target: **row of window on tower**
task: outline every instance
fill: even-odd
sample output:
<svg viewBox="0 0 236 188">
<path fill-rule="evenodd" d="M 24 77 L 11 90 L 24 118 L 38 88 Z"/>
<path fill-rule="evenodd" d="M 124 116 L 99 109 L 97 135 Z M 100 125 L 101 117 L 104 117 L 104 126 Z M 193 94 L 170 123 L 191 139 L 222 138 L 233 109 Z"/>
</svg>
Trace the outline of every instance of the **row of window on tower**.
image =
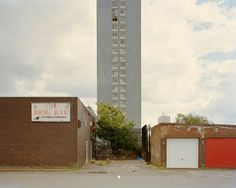
<svg viewBox="0 0 236 188">
<path fill-rule="evenodd" d="M 112 61 L 116 61 L 120 60 L 121 62 L 125 62 L 127 60 L 126 57 L 127 56 L 123 56 L 113 55 L 112 57 Z"/>
<path fill-rule="evenodd" d="M 125 31 L 126 29 L 126 28 L 125 24 L 119 24 L 121 25 L 115 24 L 113 24 L 112 27 L 113 31 L 118 31 L 119 28 L 121 32 L 122 31 Z"/>
<path fill-rule="evenodd" d="M 125 47 L 122 47 L 118 48 L 117 46 L 113 46 L 112 49 L 112 54 L 118 54 L 119 51 L 119 54 L 123 55 L 126 54 L 126 50 Z"/>
<path fill-rule="evenodd" d="M 124 63 L 119 63 L 121 64 L 114 62 L 112 64 L 112 70 L 118 70 L 116 69 L 125 70 L 126 68 L 126 64 Z"/>
<path fill-rule="evenodd" d="M 112 72 L 112 76 L 115 77 L 121 76 L 119 77 L 124 76 L 125 76 L 126 72 L 125 70 L 115 71 L 114 69 Z M 119 75 L 119 73 L 120 73 L 120 74 Z"/>
<path fill-rule="evenodd" d="M 112 16 L 115 17 L 119 15 L 124 16 L 126 14 L 125 7 L 122 7 L 124 8 L 119 10 L 118 7 L 117 8 L 113 8 L 112 11 Z"/>
<path fill-rule="evenodd" d="M 126 4 L 125 0 L 113 0 L 112 5 L 112 103 L 115 107 L 119 107 L 119 108 L 125 115 L 126 111 L 126 64 L 127 60 L 126 53 L 126 20 L 126 12 L 125 8 Z"/>
<path fill-rule="evenodd" d="M 120 79 L 116 78 L 113 78 L 112 81 L 113 84 L 125 84 L 126 78 L 122 78 L 122 76 Z"/>
<path fill-rule="evenodd" d="M 126 105 L 126 101 L 124 100 L 113 100 L 113 105 L 116 106 L 121 105 L 119 106 L 125 107 Z"/>
<path fill-rule="evenodd" d="M 126 86 L 125 85 L 121 85 L 120 87 L 116 85 L 113 85 L 112 88 L 113 93 L 114 92 L 118 92 L 120 88 L 120 92 L 126 92 Z"/>
<path fill-rule="evenodd" d="M 121 14 L 123 15 L 118 16 L 120 17 L 113 15 L 112 18 L 113 23 L 118 23 L 118 21 L 123 24 L 125 24 L 126 20 L 125 18 L 125 14 Z"/>
<path fill-rule="evenodd" d="M 119 99 L 126 99 L 126 94 L 124 93 L 120 93 L 120 95 L 117 93 L 113 93 L 113 96 L 112 97 L 114 100 Z"/>
<path fill-rule="evenodd" d="M 125 47 L 126 45 L 126 40 L 125 39 L 119 40 L 121 41 L 117 40 L 114 39 L 112 42 L 112 43 L 113 46 L 117 46 L 119 43 L 121 47 Z"/>
<path fill-rule="evenodd" d="M 126 3 L 125 0 L 119 0 L 121 1 L 115 0 L 113 0 L 112 5 L 114 7 L 116 7 L 120 5 L 120 8 L 125 7 Z"/>
<path fill-rule="evenodd" d="M 119 32 L 121 33 L 115 32 L 113 32 L 112 35 L 112 37 L 116 39 L 121 38 L 122 39 L 126 38 L 126 33 L 124 32 Z"/>
</svg>

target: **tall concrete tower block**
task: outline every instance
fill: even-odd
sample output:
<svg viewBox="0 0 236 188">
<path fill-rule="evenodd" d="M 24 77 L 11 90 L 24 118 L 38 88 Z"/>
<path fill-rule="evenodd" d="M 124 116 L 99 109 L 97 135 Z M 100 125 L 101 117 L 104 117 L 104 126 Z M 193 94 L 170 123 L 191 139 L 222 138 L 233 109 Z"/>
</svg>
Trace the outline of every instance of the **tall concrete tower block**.
<svg viewBox="0 0 236 188">
<path fill-rule="evenodd" d="M 141 128 L 141 0 L 97 0 L 97 98 L 98 102 L 104 102 L 102 103 L 112 104 L 116 107 L 120 108 L 130 121 L 131 120 L 136 122 L 135 128 Z"/>
</svg>

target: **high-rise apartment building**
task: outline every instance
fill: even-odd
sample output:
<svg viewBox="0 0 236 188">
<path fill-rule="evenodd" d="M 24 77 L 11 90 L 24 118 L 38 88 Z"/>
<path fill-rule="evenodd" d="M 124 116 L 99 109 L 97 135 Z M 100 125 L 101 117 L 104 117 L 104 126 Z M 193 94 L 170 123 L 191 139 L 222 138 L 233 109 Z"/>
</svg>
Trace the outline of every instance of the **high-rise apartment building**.
<svg viewBox="0 0 236 188">
<path fill-rule="evenodd" d="M 136 124 L 135 128 L 141 128 L 141 0 L 97 0 L 97 94 L 98 102 L 112 104 L 122 110 L 129 120 L 133 120 Z"/>
</svg>

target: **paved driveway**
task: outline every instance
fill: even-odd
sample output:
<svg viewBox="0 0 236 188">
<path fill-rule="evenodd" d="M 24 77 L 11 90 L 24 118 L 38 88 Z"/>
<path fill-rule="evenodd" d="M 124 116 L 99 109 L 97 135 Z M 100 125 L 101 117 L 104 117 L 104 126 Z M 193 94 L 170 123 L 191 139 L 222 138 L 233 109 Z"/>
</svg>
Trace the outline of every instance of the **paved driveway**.
<svg viewBox="0 0 236 188">
<path fill-rule="evenodd" d="M 92 164 L 77 171 L 42 172 L 0 172 L 0 188 L 76 188 L 80 187 L 83 188 L 130 188 L 134 187 L 137 188 L 168 188 L 172 187 L 191 188 L 236 188 L 236 170 L 174 170 L 158 169 L 154 167 L 145 165 L 142 161 L 114 161 L 110 164 L 105 166 L 97 166 L 96 164 Z"/>
</svg>

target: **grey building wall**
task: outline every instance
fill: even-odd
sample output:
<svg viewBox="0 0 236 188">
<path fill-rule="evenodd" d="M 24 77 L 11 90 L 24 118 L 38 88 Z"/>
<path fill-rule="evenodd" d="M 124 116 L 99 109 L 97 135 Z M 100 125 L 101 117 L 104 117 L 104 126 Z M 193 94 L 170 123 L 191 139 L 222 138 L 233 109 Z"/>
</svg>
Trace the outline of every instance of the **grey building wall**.
<svg viewBox="0 0 236 188">
<path fill-rule="evenodd" d="M 97 97 L 98 102 L 101 102 L 112 103 L 112 71 L 111 73 L 112 67 L 112 48 L 111 50 L 112 42 L 112 20 L 111 22 L 112 12 L 111 8 L 112 6 L 112 1 L 110 0 L 97 0 Z"/>
<path fill-rule="evenodd" d="M 97 0 L 97 97 L 99 102 L 114 104 L 114 93 L 112 89 L 114 85 L 113 81 L 114 77 L 112 71 L 114 71 L 112 64 L 114 64 L 113 59 L 114 54 L 112 53 L 114 37 L 113 36 L 114 31 L 113 27 L 114 23 L 112 19 L 113 19 L 114 15 L 113 11 L 114 7 L 113 1 L 117 2 L 118 6 L 118 21 L 116 25 L 119 27 L 117 31 L 119 35 L 117 39 L 118 43 L 117 49 L 123 48 L 120 43 L 122 39 L 120 37 L 121 32 L 120 13 L 120 2 L 125 2 L 125 8 L 123 7 L 125 11 L 125 42 L 125 55 L 121 55 L 120 52 L 117 55 L 119 59 L 116 63 L 118 64 L 118 74 L 117 78 L 119 82 L 122 77 L 121 72 L 121 63 L 120 57 L 124 56 L 126 60 L 125 63 L 125 82 L 124 86 L 126 87 L 125 96 L 126 96 L 125 103 L 125 107 L 120 105 L 121 98 L 119 98 L 122 91 L 118 90 L 118 107 L 124 110 L 129 120 L 134 120 L 136 124 L 136 128 L 141 128 L 141 0 Z M 118 83 L 119 90 L 122 84 Z"/>
<path fill-rule="evenodd" d="M 92 159 L 92 152 L 94 151 L 93 144 L 94 146 L 92 139 L 91 141 L 91 137 L 93 133 L 92 131 L 94 126 L 95 126 L 95 118 L 93 115 L 82 102 L 78 99 L 77 108 L 78 123 L 77 136 L 77 147 L 78 145 L 77 152 L 77 157 L 78 165 L 81 166 L 88 163 L 88 161 Z"/>
</svg>

